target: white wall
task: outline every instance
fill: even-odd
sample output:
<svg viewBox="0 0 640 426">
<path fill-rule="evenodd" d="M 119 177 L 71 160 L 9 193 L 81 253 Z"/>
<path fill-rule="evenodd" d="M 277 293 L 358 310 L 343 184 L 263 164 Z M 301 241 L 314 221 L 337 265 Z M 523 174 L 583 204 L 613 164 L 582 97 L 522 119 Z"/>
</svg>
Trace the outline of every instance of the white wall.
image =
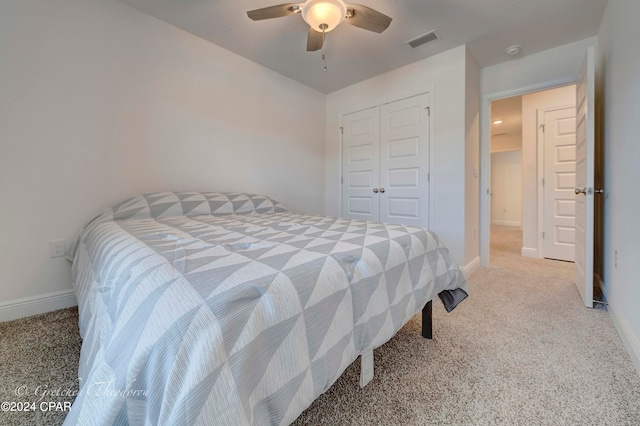
<svg viewBox="0 0 640 426">
<path fill-rule="evenodd" d="M 640 158 L 640 101 L 640 51 L 636 45 L 640 37 L 640 27 L 637 19 L 640 14 L 640 3 L 636 0 L 610 0 L 598 37 L 598 94 L 604 93 L 603 110 L 605 173 L 604 276 L 605 292 L 611 314 L 639 372 L 640 368 L 640 312 L 638 308 L 640 299 L 640 198 L 640 169 L 638 165 Z M 617 249 L 618 254 L 617 263 L 614 254 Z"/>
<path fill-rule="evenodd" d="M 521 161 L 521 150 L 494 152 L 491 155 L 491 224 L 496 225 L 513 226 L 520 227 L 522 224 L 522 196 Z"/>
<path fill-rule="evenodd" d="M 0 217 L 0 310 L 22 306 L 8 301 L 70 290 L 70 265 L 64 258 L 48 259 L 48 240 L 64 238 L 69 242 L 79 228 L 101 209 L 136 193 L 165 190 L 202 190 L 243 191 L 268 194 L 299 212 L 323 213 L 324 189 L 325 95 L 115 1 L 47 0 L 4 0 L 0 6 L 0 193 L 3 199 Z"/>
<path fill-rule="evenodd" d="M 326 117 L 325 180 L 326 194 L 325 203 L 326 215 L 340 216 L 341 137 L 339 129 L 342 115 L 348 113 L 425 92 L 431 92 L 433 139 L 431 178 L 434 190 L 431 220 L 432 227 L 448 246 L 456 259 L 461 265 L 465 265 L 465 145 L 466 138 L 465 99 L 466 46 L 462 46 L 358 83 L 327 95 Z"/>
<path fill-rule="evenodd" d="M 480 137 L 479 129 L 480 113 L 480 67 L 467 49 L 465 65 L 466 69 L 465 82 L 465 163 L 465 265 L 468 269 L 467 276 L 479 265 L 479 237 L 478 233 L 479 221 L 479 200 L 480 182 L 479 167 Z"/>
<path fill-rule="evenodd" d="M 513 151 L 522 149 L 522 96 L 513 96 L 507 98 L 495 100 L 491 102 L 491 116 L 489 125 L 491 132 L 490 149 L 491 153 L 505 151 Z M 498 120 L 502 122 L 498 124 L 492 124 Z"/>
<path fill-rule="evenodd" d="M 483 95 L 490 95 L 495 98 L 510 96 L 552 87 L 565 85 L 575 82 L 588 47 L 595 46 L 596 38 L 592 37 L 537 53 L 481 69 L 481 90 Z"/>
<path fill-rule="evenodd" d="M 580 68 L 586 54 L 586 49 L 596 43 L 597 38 L 593 37 L 503 63 L 481 69 L 481 91 L 482 95 L 480 123 L 481 135 L 481 188 L 480 235 L 481 261 L 482 265 L 489 265 L 489 242 L 490 202 L 489 198 L 490 182 L 489 168 L 490 160 L 490 135 L 489 131 L 490 105 L 491 100 L 518 95 L 538 90 L 551 88 L 574 83 L 577 79 Z"/>
<path fill-rule="evenodd" d="M 544 177 L 538 173 L 540 165 L 538 161 L 543 162 L 545 158 L 538 158 L 538 134 L 537 111 L 554 107 L 569 106 L 575 106 L 576 94 L 574 85 L 557 88 L 528 94 L 522 96 L 522 183 L 523 217 L 522 221 L 523 239 L 522 256 L 541 257 L 538 245 L 538 233 L 543 231 L 538 228 L 538 207 L 539 199 L 538 188 L 539 180 Z"/>
<path fill-rule="evenodd" d="M 516 134 L 511 132 L 511 134 L 495 136 L 491 136 L 491 153 L 500 152 L 514 151 L 518 151 L 522 149 L 522 133 Z"/>
</svg>

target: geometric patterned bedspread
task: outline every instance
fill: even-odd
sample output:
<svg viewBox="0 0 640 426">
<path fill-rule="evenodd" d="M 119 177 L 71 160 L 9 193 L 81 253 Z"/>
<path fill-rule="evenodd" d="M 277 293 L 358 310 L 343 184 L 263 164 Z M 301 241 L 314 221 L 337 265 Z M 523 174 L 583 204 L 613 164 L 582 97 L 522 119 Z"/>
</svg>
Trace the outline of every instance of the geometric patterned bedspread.
<svg viewBox="0 0 640 426">
<path fill-rule="evenodd" d="M 69 254 L 73 257 L 73 280 L 79 306 L 82 346 L 79 373 L 81 389 L 64 424 L 154 424 L 257 424 L 288 424 L 334 383 L 350 363 L 386 342 L 415 314 L 442 290 L 468 289 L 463 274 L 437 236 L 422 228 L 290 213 L 268 197 L 247 194 L 191 193 L 157 193 L 134 197 L 102 213 L 82 230 Z"/>
</svg>

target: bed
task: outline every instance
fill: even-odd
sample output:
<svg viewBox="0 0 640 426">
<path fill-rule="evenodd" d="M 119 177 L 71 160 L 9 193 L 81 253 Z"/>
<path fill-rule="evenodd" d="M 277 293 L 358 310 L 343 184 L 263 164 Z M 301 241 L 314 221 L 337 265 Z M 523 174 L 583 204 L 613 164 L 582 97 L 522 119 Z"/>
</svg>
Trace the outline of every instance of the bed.
<svg viewBox="0 0 640 426">
<path fill-rule="evenodd" d="M 74 288 L 78 299 L 80 333 L 83 340 L 79 369 L 80 389 L 64 424 L 289 424 L 336 381 L 348 365 L 361 357 L 361 387 L 373 378 L 373 349 L 387 342 L 414 314 L 431 307 L 431 301 L 438 294 L 449 311 L 468 295 L 464 275 L 436 235 L 422 228 L 291 213 L 267 196 L 237 193 L 164 192 L 136 196 L 104 211 L 82 229 L 70 250 Z"/>
</svg>

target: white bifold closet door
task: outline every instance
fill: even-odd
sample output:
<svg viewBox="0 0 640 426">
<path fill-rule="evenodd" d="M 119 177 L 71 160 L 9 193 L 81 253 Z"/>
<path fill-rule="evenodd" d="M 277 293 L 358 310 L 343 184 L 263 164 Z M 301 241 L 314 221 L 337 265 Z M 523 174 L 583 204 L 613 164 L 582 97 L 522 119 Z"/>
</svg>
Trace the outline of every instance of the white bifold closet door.
<svg viewBox="0 0 640 426">
<path fill-rule="evenodd" d="M 349 218 L 375 221 L 379 221 L 379 192 L 373 193 L 374 189 L 378 192 L 379 182 L 379 171 L 380 167 L 379 154 L 380 141 L 379 108 L 375 107 L 343 116 L 343 200 L 342 205 L 343 217 Z"/>
<path fill-rule="evenodd" d="M 423 94 L 343 116 L 343 179 L 342 206 L 343 216 L 348 218 L 368 220 L 428 227 L 429 175 L 429 94 Z"/>
</svg>

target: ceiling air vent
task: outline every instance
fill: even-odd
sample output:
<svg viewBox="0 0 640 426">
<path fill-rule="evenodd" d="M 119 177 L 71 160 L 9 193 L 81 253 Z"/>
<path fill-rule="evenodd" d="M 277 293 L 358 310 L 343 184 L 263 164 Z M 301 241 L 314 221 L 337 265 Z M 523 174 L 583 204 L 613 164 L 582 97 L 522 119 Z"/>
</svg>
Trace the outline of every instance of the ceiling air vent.
<svg viewBox="0 0 640 426">
<path fill-rule="evenodd" d="M 435 30 L 420 36 L 407 42 L 412 48 L 416 48 L 432 42 L 434 42 L 440 39 L 439 35 L 438 35 Z"/>
</svg>

